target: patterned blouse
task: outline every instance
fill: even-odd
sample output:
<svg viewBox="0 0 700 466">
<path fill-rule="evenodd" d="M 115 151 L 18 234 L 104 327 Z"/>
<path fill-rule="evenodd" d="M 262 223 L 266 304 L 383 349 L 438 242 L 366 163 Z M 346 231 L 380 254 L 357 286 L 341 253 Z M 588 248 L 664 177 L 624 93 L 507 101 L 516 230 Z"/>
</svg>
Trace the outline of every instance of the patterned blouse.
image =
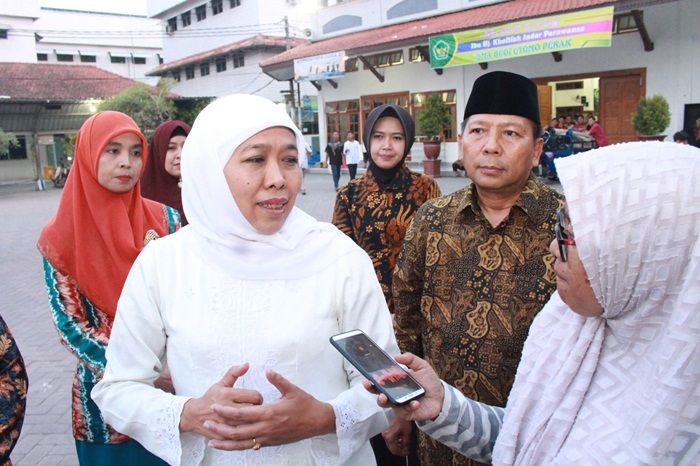
<svg viewBox="0 0 700 466">
<path fill-rule="evenodd" d="M 23 359 L 12 335 L 1 316 L 0 319 L 0 466 L 11 466 L 10 455 L 18 439 L 23 423 L 26 405 L 26 397 L 28 386 L 27 375 Z"/>
<path fill-rule="evenodd" d="M 99 409 L 90 396 L 93 388 L 102 377 L 106 363 L 105 354 L 113 322 L 104 312 L 96 307 L 82 294 L 73 278 L 58 271 L 45 257 L 43 261 L 44 274 L 53 318 L 63 345 L 78 358 L 77 372 L 73 382 L 72 403 L 72 415 L 73 435 L 76 440 L 98 443 L 121 443 L 127 441 L 128 437 L 117 432 L 104 422 Z M 170 234 L 180 228 L 180 218 L 178 212 L 170 207 L 164 206 Z M 155 238 L 147 237 L 147 241 Z"/>
<path fill-rule="evenodd" d="M 419 210 L 408 232 L 394 272 L 393 285 L 397 340 L 402 351 L 409 351 L 427 359 L 446 382 L 456 387 L 471 399 L 496 406 L 504 406 L 511 388 L 530 325 L 555 288 L 554 258 L 547 249 L 554 236 L 555 211 L 563 204 L 563 196 L 531 177 L 507 218 L 494 229 L 478 207 L 474 184 L 453 194 L 430 201 Z M 422 434 L 418 442 L 422 466 L 476 464 Z"/>
<path fill-rule="evenodd" d="M 409 171 L 404 165 L 385 191 L 380 189 L 373 174 L 369 171 L 364 175 L 352 181 L 338 191 L 332 222 L 370 255 L 389 308 L 393 313 L 393 305 L 391 292 L 392 274 L 407 228 L 419 207 L 428 200 L 441 195 L 439 187 L 433 179 L 427 176 Z"/>
</svg>

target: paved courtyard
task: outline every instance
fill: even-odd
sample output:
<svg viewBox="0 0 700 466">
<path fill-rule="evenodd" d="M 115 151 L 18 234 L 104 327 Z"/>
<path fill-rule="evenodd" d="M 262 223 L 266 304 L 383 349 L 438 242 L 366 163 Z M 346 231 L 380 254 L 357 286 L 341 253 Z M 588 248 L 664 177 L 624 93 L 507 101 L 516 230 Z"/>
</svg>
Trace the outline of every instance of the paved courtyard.
<svg viewBox="0 0 700 466">
<path fill-rule="evenodd" d="M 21 437 L 11 457 L 16 466 L 44 466 L 77 465 L 71 429 L 70 398 L 75 359 L 60 343 L 51 319 L 41 264 L 41 257 L 35 246 L 40 230 L 56 211 L 61 190 L 49 188 L 45 191 L 36 191 L 31 183 L 0 186 L 0 210 L 3 214 L 3 221 L 0 225 L 0 234 L 3 239 L 0 249 L 0 261 L 4 278 L 0 283 L 0 312 L 14 334 L 28 369 L 29 381 L 28 406 Z M 330 221 L 335 197 L 331 176 L 320 169 L 306 175 L 305 185 L 307 194 L 298 198 L 298 206 L 319 220 Z M 467 184 L 466 178 L 444 177 L 437 180 L 444 194 L 456 191 Z M 342 174 L 341 185 L 348 181 L 347 173 Z"/>
</svg>

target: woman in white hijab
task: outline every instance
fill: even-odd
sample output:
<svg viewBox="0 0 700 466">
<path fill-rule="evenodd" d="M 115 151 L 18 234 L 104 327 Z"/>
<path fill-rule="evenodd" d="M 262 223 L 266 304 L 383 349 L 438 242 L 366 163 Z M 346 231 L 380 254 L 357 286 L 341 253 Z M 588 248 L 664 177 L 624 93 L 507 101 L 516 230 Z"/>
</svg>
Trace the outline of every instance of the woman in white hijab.
<svg viewBox="0 0 700 466">
<path fill-rule="evenodd" d="M 362 327 L 390 354 L 398 353 L 385 300 L 368 255 L 332 225 L 318 222 L 293 206 L 302 181 L 298 158 L 304 150 L 304 138 L 283 110 L 266 99 L 246 95 L 232 95 L 215 100 L 199 114 L 185 144 L 182 157 L 183 201 L 189 225 L 163 242 L 151 242 L 135 262 L 124 287 L 107 353 L 105 376 L 92 393 L 107 422 L 173 465 L 273 464 L 278 465 L 371 464 L 375 461 L 367 440 L 388 426 L 386 416 L 360 384 L 362 378 L 328 343 L 330 335 Z M 155 389 L 152 385 L 168 359 L 175 395 Z"/>
<path fill-rule="evenodd" d="M 561 211 L 551 251 L 556 256 L 557 292 L 534 320 L 505 410 L 476 403 L 448 385 L 442 384 L 426 362 L 408 353 L 396 358 L 410 367 L 427 391 L 425 398 L 395 411 L 403 418 L 422 421 L 420 427 L 434 437 L 469 456 L 498 465 L 672 465 L 700 465 L 700 150 L 671 143 L 643 142 L 611 146 L 556 161 L 569 211 Z"/>
</svg>

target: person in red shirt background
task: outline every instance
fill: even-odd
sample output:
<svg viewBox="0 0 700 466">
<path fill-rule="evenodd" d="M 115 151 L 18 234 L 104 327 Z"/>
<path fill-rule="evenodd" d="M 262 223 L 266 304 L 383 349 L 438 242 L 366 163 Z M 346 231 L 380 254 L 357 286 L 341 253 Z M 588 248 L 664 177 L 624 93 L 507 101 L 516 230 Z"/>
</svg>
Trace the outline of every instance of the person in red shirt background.
<svg viewBox="0 0 700 466">
<path fill-rule="evenodd" d="M 590 116 L 588 120 L 590 127 L 588 134 L 594 138 L 598 147 L 602 147 L 608 145 L 608 141 L 600 124 L 595 120 L 593 116 Z"/>
</svg>

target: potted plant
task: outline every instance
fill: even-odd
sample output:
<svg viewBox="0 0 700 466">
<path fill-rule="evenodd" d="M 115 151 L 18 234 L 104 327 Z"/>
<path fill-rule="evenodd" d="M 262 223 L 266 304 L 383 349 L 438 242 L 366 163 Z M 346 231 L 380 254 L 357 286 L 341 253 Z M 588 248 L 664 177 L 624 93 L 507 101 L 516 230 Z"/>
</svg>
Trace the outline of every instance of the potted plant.
<svg viewBox="0 0 700 466">
<path fill-rule="evenodd" d="M 660 134 L 670 125 L 670 109 L 667 101 L 662 95 L 655 95 L 648 98 L 642 98 L 632 116 L 632 125 L 634 130 L 640 134 L 639 140 L 664 140 L 666 136 Z"/>
<path fill-rule="evenodd" d="M 434 160 L 439 157 L 441 140 L 440 138 L 446 128 L 450 127 L 452 118 L 450 110 L 444 103 L 440 94 L 431 94 L 426 101 L 424 106 L 418 117 L 418 129 L 420 134 L 427 138 L 423 141 L 424 152 L 427 159 Z"/>
</svg>

